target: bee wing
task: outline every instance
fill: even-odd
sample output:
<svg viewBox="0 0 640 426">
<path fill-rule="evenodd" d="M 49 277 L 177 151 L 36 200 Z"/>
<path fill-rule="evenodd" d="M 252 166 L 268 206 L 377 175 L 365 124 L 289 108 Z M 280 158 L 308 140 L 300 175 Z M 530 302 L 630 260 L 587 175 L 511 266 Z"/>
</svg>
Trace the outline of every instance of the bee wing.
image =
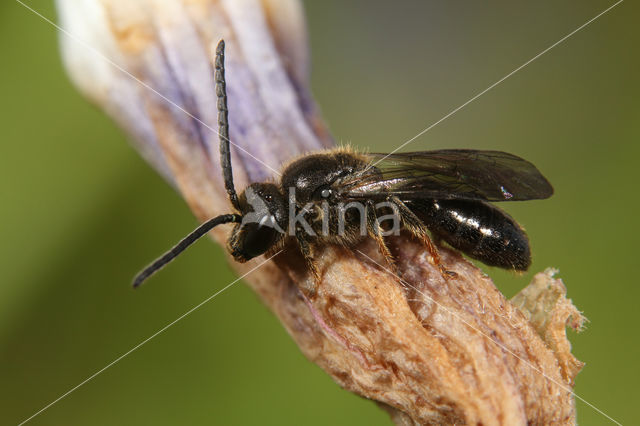
<svg viewBox="0 0 640 426">
<path fill-rule="evenodd" d="M 342 193 L 352 199 L 367 198 L 378 199 L 388 194 L 397 196 L 401 199 L 433 198 L 438 199 L 473 199 L 489 201 L 514 201 L 549 198 L 553 193 L 552 186 L 533 164 L 517 156 L 498 151 L 458 150 L 436 150 L 419 152 L 387 154 L 364 154 L 372 166 L 359 173 L 355 173 L 341 182 Z"/>
</svg>

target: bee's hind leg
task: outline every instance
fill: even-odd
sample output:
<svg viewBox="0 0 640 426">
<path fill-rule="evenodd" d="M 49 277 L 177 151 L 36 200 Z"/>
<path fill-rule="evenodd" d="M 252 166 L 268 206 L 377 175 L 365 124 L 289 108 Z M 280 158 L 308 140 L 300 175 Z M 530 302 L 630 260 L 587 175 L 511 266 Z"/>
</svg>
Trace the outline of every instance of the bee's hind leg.
<svg viewBox="0 0 640 426">
<path fill-rule="evenodd" d="M 458 277 L 456 273 L 447 269 L 441 263 L 441 259 L 438 251 L 436 247 L 433 243 L 429 235 L 427 227 L 425 225 L 405 203 L 397 197 L 393 196 L 386 200 L 397 206 L 399 215 L 404 227 L 416 237 L 422 241 L 427 249 L 433 260 L 433 264 L 439 267 L 442 276 L 446 279 Z"/>
</svg>

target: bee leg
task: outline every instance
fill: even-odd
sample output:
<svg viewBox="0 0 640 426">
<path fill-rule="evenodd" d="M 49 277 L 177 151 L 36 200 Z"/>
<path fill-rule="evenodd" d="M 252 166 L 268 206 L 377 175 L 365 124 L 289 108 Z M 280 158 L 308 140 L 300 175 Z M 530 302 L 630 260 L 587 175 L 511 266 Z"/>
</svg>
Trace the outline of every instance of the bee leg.
<svg viewBox="0 0 640 426">
<path fill-rule="evenodd" d="M 316 263 L 313 257 L 313 252 L 310 244 L 302 232 L 296 232 L 296 238 L 301 252 L 307 264 L 309 269 L 313 275 L 315 284 L 318 285 L 320 282 L 320 273 Z"/>
<path fill-rule="evenodd" d="M 432 258 L 434 266 L 438 266 L 442 275 L 446 279 L 458 277 L 454 271 L 447 270 L 445 266 L 441 264 L 441 259 L 438 251 L 436 247 L 429 236 L 427 227 L 398 197 L 392 196 L 386 200 L 397 206 L 400 218 L 406 229 L 410 231 L 414 236 L 418 238 L 423 242 Z"/>
<path fill-rule="evenodd" d="M 366 206 L 367 214 L 367 229 L 370 236 L 377 242 L 380 253 L 384 256 L 388 266 L 395 270 L 395 265 L 393 257 L 383 238 L 382 231 L 376 215 L 374 201 L 369 201 Z"/>
</svg>

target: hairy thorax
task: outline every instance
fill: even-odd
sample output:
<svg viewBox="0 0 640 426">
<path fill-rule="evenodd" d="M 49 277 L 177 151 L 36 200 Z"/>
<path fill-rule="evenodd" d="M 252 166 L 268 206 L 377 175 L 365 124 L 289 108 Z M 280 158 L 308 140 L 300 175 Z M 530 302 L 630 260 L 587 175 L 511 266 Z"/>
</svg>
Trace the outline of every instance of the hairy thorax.
<svg viewBox="0 0 640 426">
<path fill-rule="evenodd" d="M 365 222 L 365 211 L 362 205 L 350 205 L 343 201 L 340 184 L 342 179 L 365 169 L 369 164 L 357 154 L 347 149 L 337 149 L 321 153 L 308 155 L 294 161 L 284 168 L 281 183 L 281 191 L 288 199 L 290 206 L 295 206 L 295 215 L 289 214 L 289 223 L 294 225 L 295 233 L 304 233 L 310 242 L 324 242 L 348 245 L 356 243 L 366 235 L 366 229 L 361 229 Z"/>
</svg>

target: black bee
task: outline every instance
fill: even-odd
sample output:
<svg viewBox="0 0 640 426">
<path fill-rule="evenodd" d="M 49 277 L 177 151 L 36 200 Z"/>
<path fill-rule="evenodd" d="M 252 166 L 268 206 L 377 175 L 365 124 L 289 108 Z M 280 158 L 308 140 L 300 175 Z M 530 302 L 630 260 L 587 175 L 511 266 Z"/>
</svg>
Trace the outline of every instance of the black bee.
<svg viewBox="0 0 640 426">
<path fill-rule="evenodd" d="M 383 238 L 390 225 L 383 226 L 383 218 L 388 222 L 394 220 L 425 244 L 435 264 L 440 265 L 438 253 L 429 236 L 429 231 L 455 248 L 488 265 L 517 270 L 526 270 L 531 262 L 529 243 L 524 230 L 506 213 L 487 202 L 514 201 L 549 198 L 553 192 L 552 186 L 531 163 L 514 155 L 498 151 L 444 150 L 389 154 L 358 153 L 341 148 L 303 156 L 284 168 L 280 182 L 252 183 L 238 196 L 234 188 L 229 144 L 227 99 L 224 72 L 224 41 L 219 42 L 216 53 L 215 71 L 221 162 L 226 190 L 235 213 L 221 215 L 204 223 L 169 251 L 137 275 L 133 283 L 136 287 L 214 227 L 226 223 L 236 223 L 228 241 L 228 248 L 236 261 L 243 262 L 282 248 L 288 239 L 295 239 L 317 280 L 320 274 L 313 260 L 313 249 L 320 244 L 332 243 L 351 246 L 367 237 L 374 238 L 385 257 L 391 261 L 391 256 Z M 440 267 L 445 275 L 456 275 Z"/>
</svg>

